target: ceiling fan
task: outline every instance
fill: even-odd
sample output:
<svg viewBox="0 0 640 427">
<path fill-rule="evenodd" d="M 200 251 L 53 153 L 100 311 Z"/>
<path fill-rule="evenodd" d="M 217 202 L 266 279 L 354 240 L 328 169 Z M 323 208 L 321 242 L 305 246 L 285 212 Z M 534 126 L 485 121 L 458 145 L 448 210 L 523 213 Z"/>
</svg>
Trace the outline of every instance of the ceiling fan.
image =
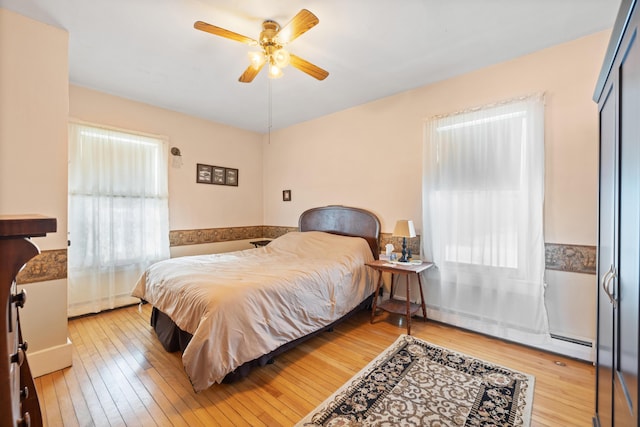
<svg viewBox="0 0 640 427">
<path fill-rule="evenodd" d="M 283 27 L 273 20 L 265 20 L 262 25 L 262 29 L 258 40 L 200 21 L 194 22 L 194 28 L 203 31 L 253 46 L 259 46 L 262 50 L 249 52 L 250 64 L 238 80 L 244 83 L 250 83 L 266 64 L 267 64 L 270 78 L 277 78 L 282 76 L 282 68 L 290 65 L 319 80 L 323 80 L 329 75 L 327 71 L 285 50 L 284 46 L 318 24 L 319 20 L 315 15 L 306 9 L 303 9 L 298 13 Z"/>
</svg>

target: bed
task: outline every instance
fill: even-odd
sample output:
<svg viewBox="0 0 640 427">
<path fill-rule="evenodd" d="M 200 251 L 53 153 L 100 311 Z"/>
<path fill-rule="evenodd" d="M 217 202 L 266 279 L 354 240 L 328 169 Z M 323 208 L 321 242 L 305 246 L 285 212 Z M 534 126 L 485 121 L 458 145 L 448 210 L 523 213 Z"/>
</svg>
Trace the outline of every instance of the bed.
<svg viewBox="0 0 640 427">
<path fill-rule="evenodd" d="M 299 231 L 287 233 L 263 247 L 227 253 L 174 258 L 154 264 L 145 271 L 132 291 L 133 296 L 153 305 L 151 323 L 166 351 L 182 351 L 182 363 L 195 391 L 202 391 L 217 383 L 232 382 L 246 376 L 252 368 L 269 363 L 275 356 L 309 338 L 334 326 L 357 311 L 369 306 L 374 290 L 373 274 L 364 264 L 378 257 L 380 224 L 376 216 L 366 210 L 342 206 L 326 206 L 305 211 L 299 218 Z"/>
</svg>

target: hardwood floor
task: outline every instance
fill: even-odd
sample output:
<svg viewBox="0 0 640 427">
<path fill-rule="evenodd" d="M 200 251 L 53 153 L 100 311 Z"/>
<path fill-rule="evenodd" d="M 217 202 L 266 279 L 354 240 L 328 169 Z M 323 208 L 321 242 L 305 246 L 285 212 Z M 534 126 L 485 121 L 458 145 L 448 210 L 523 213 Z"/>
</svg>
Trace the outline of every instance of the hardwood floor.
<svg viewBox="0 0 640 427">
<path fill-rule="evenodd" d="M 151 306 L 129 307 L 69 321 L 69 329 L 74 348 L 72 367 L 37 378 L 36 385 L 46 426 L 150 426 L 154 425 L 211 426 L 289 426 L 294 424 L 323 401 L 395 340 L 406 329 L 397 323 L 403 318 L 393 315 L 379 316 L 373 325 L 369 323 L 369 312 L 363 312 L 329 332 L 314 338 L 280 356 L 274 364 L 253 370 L 248 377 L 234 384 L 214 386 L 198 395 L 194 392 L 183 370 L 179 354 L 165 353 L 149 324 Z M 594 368 L 591 364 L 528 348 L 433 322 L 423 322 L 414 318 L 412 325 L 413 335 L 438 345 L 534 375 L 535 385 L 532 426 L 590 426 L 594 405 Z"/>
</svg>

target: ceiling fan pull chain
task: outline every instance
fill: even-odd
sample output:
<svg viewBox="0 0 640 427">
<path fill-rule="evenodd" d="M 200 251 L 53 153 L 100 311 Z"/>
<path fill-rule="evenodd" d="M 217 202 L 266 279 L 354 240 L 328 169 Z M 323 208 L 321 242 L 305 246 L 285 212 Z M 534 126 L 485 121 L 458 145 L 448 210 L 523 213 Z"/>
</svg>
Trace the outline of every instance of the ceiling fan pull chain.
<svg viewBox="0 0 640 427">
<path fill-rule="evenodd" d="M 268 79 L 268 141 L 269 145 L 271 142 L 271 138 L 272 118 L 272 86 L 271 79 Z"/>
</svg>

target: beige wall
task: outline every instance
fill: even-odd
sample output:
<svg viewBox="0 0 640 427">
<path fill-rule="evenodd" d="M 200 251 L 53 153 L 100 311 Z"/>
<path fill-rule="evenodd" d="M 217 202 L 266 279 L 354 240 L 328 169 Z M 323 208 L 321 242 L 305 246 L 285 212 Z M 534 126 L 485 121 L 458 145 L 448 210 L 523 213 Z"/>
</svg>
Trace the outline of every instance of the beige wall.
<svg viewBox="0 0 640 427">
<path fill-rule="evenodd" d="M 170 147 L 178 147 L 182 155 L 182 167 L 173 167 L 170 155 L 169 178 L 169 195 L 170 229 L 177 230 L 222 227 L 263 225 L 262 176 L 262 140 L 259 134 L 208 121 L 179 113 L 72 85 L 69 90 L 70 104 L 70 116 L 75 119 L 135 131 L 165 136 L 168 140 Z M 196 184 L 196 163 L 201 163 L 239 169 L 239 183 L 238 187 L 201 184 Z"/>
<path fill-rule="evenodd" d="M 383 232 L 391 232 L 397 218 L 412 218 L 421 230 L 421 191 L 423 124 L 426 118 L 535 92 L 546 92 L 545 164 L 546 170 L 545 234 L 548 242 L 594 245 L 596 240 L 597 170 L 598 121 L 596 105 L 591 98 L 608 39 L 608 31 L 597 34 L 438 83 L 399 94 L 271 133 L 271 144 L 265 144 L 264 154 L 265 180 L 265 223 L 272 225 L 295 225 L 300 212 L 310 207 L 330 203 L 348 204 L 368 208 L 379 215 Z M 292 188 L 293 202 L 282 202 L 280 190 Z"/>
<path fill-rule="evenodd" d="M 68 35 L 65 31 L 45 25 L 0 8 L 0 214 L 38 213 L 57 218 L 57 232 L 34 240 L 41 250 L 65 249 L 67 240 L 67 183 Z M 24 340 L 30 342 L 28 355 L 33 374 L 37 375 L 71 365 L 71 346 L 67 339 L 67 280 L 62 279 L 24 285 L 28 295 L 27 303 L 21 313 Z"/>
<path fill-rule="evenodd" d="M 67 53 L 68 35 L 65 31 L 34 21 L 0 8 L 0 50 L 2 57 L 0 64 L 0 169 L 0 213 L 39 213 L 56 217 L 58 221 L 58 232 L 36 241 L 41 249 L 56 249 L 66 247 L 67 175 L 67 143 L 68 79 Z"/>
<path fill-rule="evenodd" d="M 597 106 L 591 99 L 610 33 L 602 32 L 441 82 L 406 92 L 274 132 L 264 150 L 264 169 L 265 225 L 295 225 L 299 214 L 309 207 L 330 204 L 345 204 L 369 209 L 380 217 L 383 232 L 392 232 L 396 220 L 405 218 L 414 219 L 419 233 L 422 229 L 421 191 L 423 123 L 429 117 L 536 92 L 546 92 L 545 131 L 545 240 L 550 243 L 596 245 L 598 131 Z M 552 332 L 578 339 L 593 340 L 595 336 L 595 276 L 578 274 L 548 274 L 547 299 Z M 292 202 L 281 202 L 282 189 L 292 189 Z"/>
</svg>

